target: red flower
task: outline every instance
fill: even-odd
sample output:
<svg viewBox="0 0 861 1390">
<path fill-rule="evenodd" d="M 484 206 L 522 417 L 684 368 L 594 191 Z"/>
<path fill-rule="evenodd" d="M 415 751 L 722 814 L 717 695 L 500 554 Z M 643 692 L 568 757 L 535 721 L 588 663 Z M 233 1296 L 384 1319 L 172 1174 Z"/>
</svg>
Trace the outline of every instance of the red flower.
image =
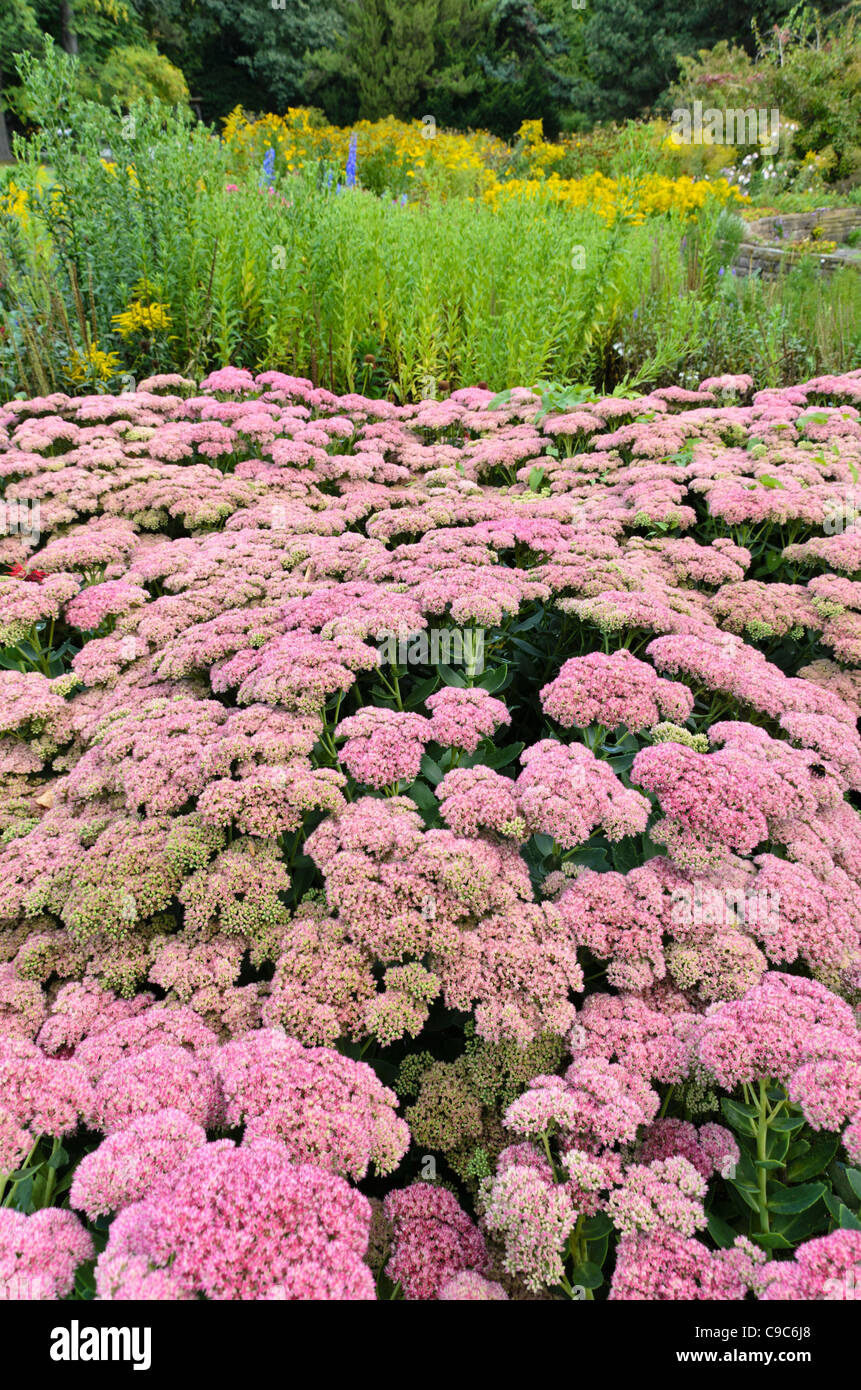
<svg viewBox="0 0 861 1390">
<path fill-rule="evenodd" d="M 22 564 L 16 563 L 8 572 L 8 577 L 14 577 L 23 579 L 26 582 L 42 583 L 46 576 L 47 572 L 37 569 L 27 572 Z"/>
</svg>

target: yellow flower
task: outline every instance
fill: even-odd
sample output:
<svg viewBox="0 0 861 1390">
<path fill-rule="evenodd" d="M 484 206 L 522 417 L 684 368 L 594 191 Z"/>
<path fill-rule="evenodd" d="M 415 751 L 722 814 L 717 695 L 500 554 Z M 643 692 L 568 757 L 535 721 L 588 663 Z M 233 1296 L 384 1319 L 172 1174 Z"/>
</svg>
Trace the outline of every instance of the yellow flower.
<svg viewBox="0 0 861 1390">
<path fill-rule="evenodd" d="M 137 331 L 153 332 L 166 329 L 171 325 L 169 306 L 155 302 L 144 304 L 134 299 L 125 311 L 111 317 L 121 336 L 126 337 Z"/>
<path fill-rule="evenodd" d="M 119 365 L 119 358 L 115 352 L 105 352 L 99 349 L 96 343 L 91 343 L 83 354 L 76 350 L 72 352 L 68 373 L 72 381 L 79 382 L 95 378 L 107 382 L 114 376 Z"/>
</svg>

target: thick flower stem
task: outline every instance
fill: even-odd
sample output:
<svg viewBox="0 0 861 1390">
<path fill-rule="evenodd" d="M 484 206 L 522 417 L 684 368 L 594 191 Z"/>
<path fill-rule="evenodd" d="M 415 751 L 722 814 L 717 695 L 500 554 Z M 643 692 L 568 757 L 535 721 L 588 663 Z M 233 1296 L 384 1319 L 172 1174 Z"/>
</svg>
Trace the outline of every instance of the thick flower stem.
<svg viewBox="0 0 861 1390">
<path fill-rule="evenodd" d="M 759 1092 L 757 1105 L 758 1119 L 756 1136 L 758 1165 L 757 1172 L 759 1195 L 760 1232 L 767 1235 L 770 1230 L 770 1220 L 767 1202 L 767 1186 L 768 1170 L 762 1165 L 767 1157 L 769 1109 L 765 1079 L 759 1081 Z"/>
</svg>

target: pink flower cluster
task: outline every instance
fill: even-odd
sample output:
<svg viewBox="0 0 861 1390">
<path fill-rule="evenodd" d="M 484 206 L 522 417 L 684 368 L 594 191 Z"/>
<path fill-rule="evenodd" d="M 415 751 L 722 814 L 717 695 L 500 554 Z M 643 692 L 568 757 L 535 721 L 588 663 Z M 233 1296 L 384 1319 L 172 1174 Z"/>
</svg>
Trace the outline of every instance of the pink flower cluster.
<svg viewBox="0 0 861 1390">
<path fill-rule="evenodd" d="M 613 1223 L 612 1299 L 839 1297 L 860 1263 L 854 1230 L 834 1231 L 767 1259 L 744 1238 L 718 1251 L 701 1234 L 711 1194 L 743 1161 L 719 1100 L 771 1093 L 810 1131 L 839 1136 L 848 1162 L 861 1163 L 861 1051 L 855 1009 L 861 996 L 861 532 L 830 522 L 853 511 L 861 456 L 861 370 L 768 391 L 739 376 L 595 401 L 554 416 L 528 388 L 500 400 L 477 386 L 416 405 L 342 396 L 285 373 L 225 367 L 201 382 L 157 375 L 129 394 L 13 400 L 0 405 L 0 481 L 7 504 L 39 502 L 41 537 L 0 536 L 0 1184 L 28 1163 L 42 1173 L 51 1147 L 69 1153 L 68 1202 L 90 1222 L 114 1217 L 95 1274 L 99 1298 L 370 1299 L 394 1286 L 405 1299 L 492 1301 L 564 1291 L 569 1269 L 587 1261 L 585 1222 Z M 81 1220 L 57 1205 L 26 1215 L 0 1207 L 0 1281 L 31 1281 L 34 1297 L 68 1297 L 78 1265 L 96 1253 Z M 442 1067 L 452 1126 L 470 1120 L 448 1157 L 463 1183 L 462 1206 L 445 1185 L 417 1180 L 401 1103 Z M 370 1180 L 382 1199 L 375 1209 L 354 1185 Z"/>
</svg>

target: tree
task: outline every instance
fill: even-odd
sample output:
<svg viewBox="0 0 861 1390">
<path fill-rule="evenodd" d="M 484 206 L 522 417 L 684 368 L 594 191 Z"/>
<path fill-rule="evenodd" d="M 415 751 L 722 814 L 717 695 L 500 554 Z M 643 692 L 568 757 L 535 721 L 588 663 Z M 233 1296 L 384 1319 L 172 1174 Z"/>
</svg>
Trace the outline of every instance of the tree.
<svg viewBox="0 0 861 1390">
<path fill-rule="evenodd" d="M 588 72 L 580 86 L 579 101 L 592 116 L 601 119 L 617 119 L 641 114 L 653 104 L 678 76 L 678 55 L 691 55 L 724 39 L 733 39 L 753 54 L 755 47 L 753 22 L 763 31 L 786 19 L 794 7 L 794 0 L 754 0 L 753 4 L 738 0 L 725 0 L 718 6 L 711 0 L 687 0 L 683 7 L 674 0 L 591 0 L 584 36 Z M 819 7 L 825 13 L 838 9 L 843 0 L 821 0 Z"/>
<path fill-rule="evenodd" d="M 198 0 L 188 22 L 188 32 L 193 44 L 206 55 L 234 67 L 232 85 L 245 89 L 250 103 L 261 109 L 285 110 L 287 106 L 301 104 L 305 101 L 304 76 L 307 51 L 325 46 L 339 26 L 338 14 L 331 0 Z M 189 69 L 195 82 L 205 83 L 205 65 L 196 64 Z M 237 102 L 219 102 L 224 112 Z"/>
<path fill-rule="evenodd" d="M 15 54 L 24 51 L 37 51 L 42 47 L 43 37 L 34 5 L 27 0 L 0 0 L 0 162 L 9 162 L 12 157 L 4 103 L 4 89 L 8 89 L 14 73 L 12 61 Z"/>
<path fill-rule="evenodd" d="M 392 115 L 405 119 L 431 112 L 440 124 L 459 126 L 487 126 L 502 134 L 511 135 L 525 117 L 543 116 L 553 128 L 560 107 L 569 99 L 573 83 L 564 70 L 569 38 L 559 20 L 562 0 L 339 0 L 343 36 L 313 56 L 308 81 L 316 102 L 332 113 L 332 94 L 347 89 L 354 98 L 354 113 L 369 120 Z"/>
<path fill-rule="evenodd" d="M 329 78 L 347 87 L 353 95 L 359 117 L 374 120 L 391 114 L 402 118 L 417 114 L 426 92 L 440 81 L 445 64 L 440 61 L 451 27 L 461 19 L 468 30 L 470 13 L 486 6 L 473 0 L 337 0 L 339 24 L 311 57 L 311 89 L 320 90 Z M 462 80 L 462 71 L 451 75 Z"/>
<path fill-rule="evenodd" d="M 524 119 L 542 118 L 548 135 L 557 132 L 563 110 L 570 105 L 576 86 L 568 63 L 573 35 L 571 25 L 563 17 L 560 6 L 549 0 L 496 0 L 489 14 L 489 30 L 478 62 L 486 81 L 470 115 L 469 124 L 487 127 L 510 139 Z"/>
</svg>

